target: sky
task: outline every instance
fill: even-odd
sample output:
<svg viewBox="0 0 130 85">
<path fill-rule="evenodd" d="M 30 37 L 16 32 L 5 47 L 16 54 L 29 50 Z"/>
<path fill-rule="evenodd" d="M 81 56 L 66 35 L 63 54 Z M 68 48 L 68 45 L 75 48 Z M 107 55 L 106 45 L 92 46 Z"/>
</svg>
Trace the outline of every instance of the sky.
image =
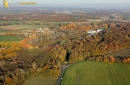
<svg viewBox="0 0 130 85">
<path fill-rule="evenodd" d="M 104 7 L 109 7 L 110 6 L 117 7 L 130 6 L 130 0 L 6 0 L 10 3 L 14 3 L 23 2 L 36 2 L 37 4 L 36 3 L 37 6 L 50 7 L 99 7 L 97 6 Z M 0 0 L 0 5 L 4 4 L 3 3 L 3 0 Z"/>
</svg>

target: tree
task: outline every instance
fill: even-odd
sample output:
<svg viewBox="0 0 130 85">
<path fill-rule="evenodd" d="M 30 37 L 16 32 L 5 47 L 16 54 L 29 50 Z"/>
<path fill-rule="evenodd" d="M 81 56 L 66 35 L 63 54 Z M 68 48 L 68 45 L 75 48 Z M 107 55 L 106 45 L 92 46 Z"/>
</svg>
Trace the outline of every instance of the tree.
<svg viewBox="0 0 130 85">
<path fill-rule="evenodd" d="M 101 28 L 108 28 L 108 24 L 103 24 L 102 23 Z"/>
<path fill-rule="evenodd" d="M 110 63 L 115 63 L 116 61 L 115 57 L 111 56 L 110 57 Z"/>
<path fill-rule="evenodd" d="M 116 27 L 117 26 L 113 23 L 110 23 L 109 27 L 112 28 Z"/>
<path fill-rule="evenodd" d="M 28 21 L 23 21 L 23 24 L 28 24 Z"/>
<path fill-rule="evenodd" d="M 37 66 L 35 62 L 33 60 L 32 67 L 33 69 L 37 69 Z"/>
<path fill-rule="evenodd" d="M 67 25 L 68 29 L 75 29 L 76 28 L 76 24 L 75 23 L 71 23 Z"/>
<path fill-rule="evenodd" d="M 98 27 L 97 23 L 93 23 L 91 24 L 93 29 L 98 29 Z"/>
<path fill-rule="evenodd" d="M 5 83 L 6 81 L 7 85 L 17 85 L 15 83 L 11 77 L 7 77 L 6 79 L 5 77 Z"/>
<path fill-rule="evenodd" d="M 109 62 L 109 58 L 105 56 L 104 57 L 103 61 L 105 62 Z"/>
</svg>

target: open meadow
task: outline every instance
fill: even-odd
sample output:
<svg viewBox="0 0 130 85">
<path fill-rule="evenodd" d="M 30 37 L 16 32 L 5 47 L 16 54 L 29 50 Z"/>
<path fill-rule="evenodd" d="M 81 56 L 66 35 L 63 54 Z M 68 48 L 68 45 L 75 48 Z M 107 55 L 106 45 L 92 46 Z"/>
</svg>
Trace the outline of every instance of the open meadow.
<svg viewBox="0 0 130 85">
<path fill-rule="evenodd" d="M 23 85 L 55 85 L 56 79 L 55 78 L 51 78 L 41 77 L 32 77 L 28 79 Z"/>
<path fill-rule="evenodd" d="M 129 85 L 130 83 L 130 65 L 128 64 L 122 64 L 120 63 L 112 64 L 100 62 L 84 61 L 79 63 L 78 63 L 71 66 L 66 70 L 60 85 Z"/>
<path fill-rule="evenodd" d="M 12 41 L 19 41 L 24 39 L 24 38 L 17 36 L 12 36 L 4 35 L 0 35 L 0 42 L 7 41 L 11 42 Z"/>
</svg>

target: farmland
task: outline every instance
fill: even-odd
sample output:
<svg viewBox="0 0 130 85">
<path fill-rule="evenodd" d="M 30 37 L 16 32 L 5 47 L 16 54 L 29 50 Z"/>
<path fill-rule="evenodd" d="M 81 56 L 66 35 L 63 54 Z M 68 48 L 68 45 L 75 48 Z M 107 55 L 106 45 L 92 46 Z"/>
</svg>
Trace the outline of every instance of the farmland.
<svg viewBox="0 0 130 85">
<path fill-rule="evenodd" d="M 129 85 L 130 81 L 129 82 L 130 78 L 130 66 L 127 64 L 121 64 L 117 63 L 115 64 L 111 64 L 99 62 L 97 62 L 84 61 L 82 62 L 69 67 L 66 71 L 63 77 L 63 79 L 61 83 L 61 85 Z"/>
<path fill-rule="evenodd" d="M 56 80 L 53 78 L 39 77 L 31 77 L 30 79 L 26 81 L 23 85 L 55 85 Z"/>
<path fill-rule="evenodd" d="M 47 22 L 33 21 L 27 21 L 27 24 L 23 24 L 22 22 L 18 21 L 19 22 L 11 21 L 4 21 L 0 22 L 0 32 L 5 32 L 9 31 L 13 30 L 11 31 L 16 30 L 24 30 L 31 29 L 44 28 L 49 27 L 47 28 L 54 27 L 59 27 L 59 24 L 60 22 Z M 61 23 L 62 23 L 63 22 L 61 22 Z M 17 24 L 18 23 L 20 24 Z"/>
<path fill-rule="evenodd" d="M 6 26 L 0 26 L 0 28 L 4 29 L 8 30 L 6 29 L 11 30 L 16 30 L 23 29 L 27 29 L 31 27 L 27 25 L 26 26 L 22 25 L 8 25 Z"/>
<path fill-rule="evenodd" d="M 0 28 L 0 32 L 9 32 L 13 30 L 7 29 Z"/>
<path fill-rule="evenodd" d="M 8 42 L 15 41 L 19 41 L 23 39 L 22 37 L 14 36 L 2 35 L 0 35 L 0 39 L 1 43 L 3 41 L 10 41 Z"/>
</svg>

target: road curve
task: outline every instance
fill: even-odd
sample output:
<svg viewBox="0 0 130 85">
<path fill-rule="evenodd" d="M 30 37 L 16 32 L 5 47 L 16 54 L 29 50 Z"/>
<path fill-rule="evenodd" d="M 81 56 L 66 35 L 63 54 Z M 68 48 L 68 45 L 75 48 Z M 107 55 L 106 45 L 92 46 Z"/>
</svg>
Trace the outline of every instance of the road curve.
<svg viewBox="0 0 130 85">
<path fill-rule="evenodd" d="M 62 64 L 61 69 L 61 71 L 56 83 L 56 85 L 60 85 L 61 81 L 63 77 L 63 75 L 65 71 L 68 67 L 69 66 L 63 66 Z"/>
<path fill-rule="evenodd" d="M 68 65 L 67 66 L 63 65 L 61 65 L 61 71 L 59 77 L 58 76 L 57 81 L 55 85 L 60 85 L 61 82 L 63 78 L 63 75 L 66 69 L 71 66 L 78 63 L 84 61 L 82 60 Z"/>
</svg>

